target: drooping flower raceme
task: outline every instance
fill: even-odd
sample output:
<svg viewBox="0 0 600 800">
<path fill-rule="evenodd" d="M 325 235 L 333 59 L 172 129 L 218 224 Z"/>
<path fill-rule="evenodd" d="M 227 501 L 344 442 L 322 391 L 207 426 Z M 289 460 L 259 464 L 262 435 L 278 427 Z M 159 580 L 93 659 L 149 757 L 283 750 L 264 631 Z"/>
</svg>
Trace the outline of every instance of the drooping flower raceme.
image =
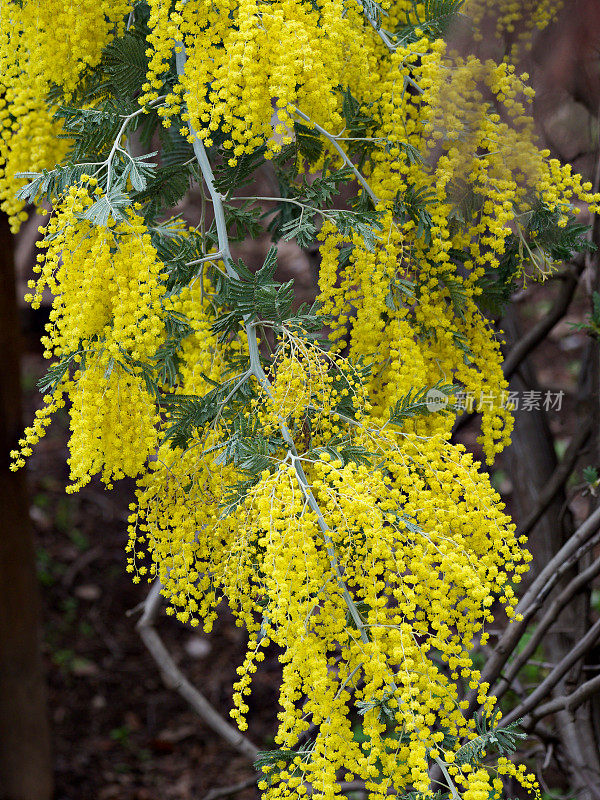
<svg viewBox="0 0 600 800">
<path fill-rule="evenodd" d="M 500 797 L 503 774 L 535 789 L 534 779 L 502 755 L 492 767 L 470 742 L 478 735 L 465 695 L 475 693 L 485 725 L 495 720 L 494 701 L 471 656 L 476 641 L 486 642 L 496 601 L 513 617 L 517 587 L 530 559 L 486 474 L 465 448 L 450 441 L 462 392 L 482 401 L 482 447 L 489 462 L 509 442 L 512 423 L 498 335 L 491 322 L 520 280 L 545 276 L 564 255 L 587 246 L 583 229 L 573 221 L 574 200 L 597 206 L 591 187 L 535 145 L 528 78 L 509 64 L 452 54 L 445 38 L 449 18 L 460 4 L 341 0 L 193 0 L 65 4 L 11 1 L 0 3 L 1 114 L 0 199 L 16 230 L 25 217 L 26 202 L 48 211 L 29 299 L 36 307 L 50 294 L 52 305 L 44 346 L 53 363 L 44 382 L 45 401 L 14 455 L 15 469 L 23 464 L 59 407 L 69 411 L 71 491 L 99 475 L 108 486 L 126 474 L 139 482 L 129 518 L 128 564 L 134 580 L 160 580 L 169 609 L 181 622 L 211 628 L 223 597 L 250 639 L 234 690 L 233 718 L 246 729 L 252 678 L 271 642 L 279 649 L 282 673 L 276 749 L 261 756 L 261 787 L 269 800 L 313 794 L 320 800 L 340 797 L 344 780 L 362 779 L 373 799 L 394 792 L 433 796 L 431 767 L 437 766 L 454 798 Z M 276 282 L 277 241 L 289 239 L 319 247 L 318 303 L 298 308 L 292 284 Z M 261 235 L 266 225 L 275 245 L 255 272 L 230 254 L 233 239 Z M 249 187 L 258 169 L 277 187 L 265 222 Z M 193 182 L 202 196 L 197 224 L 190 225 L 173 213 Z M 509 31 L 517 6 L 503 3 L 497 31 Z M 535 26 L 548 16 L 549 3 L 530 3 Z M 461 9 L 479 20 L 487 10 L 473 0 Z M 52 34 L 59 19 L 67 34 L 55 48 Z"/>
</svg>

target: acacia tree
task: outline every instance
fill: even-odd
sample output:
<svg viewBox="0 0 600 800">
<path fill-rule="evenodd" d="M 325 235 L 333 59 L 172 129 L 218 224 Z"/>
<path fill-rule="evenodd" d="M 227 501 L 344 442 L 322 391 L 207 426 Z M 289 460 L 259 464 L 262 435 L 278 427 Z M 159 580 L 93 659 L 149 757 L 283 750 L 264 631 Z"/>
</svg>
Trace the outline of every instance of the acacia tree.
<svg viewBox="0 0 600 800">
<path fill-rule="evenodd" d="M 519 279 L 547 274 L 557 262 L 590 246 L 584 228 L 572 219 L 575 199 L 597 208 L 593 188 L 534 144 L 528 77 L 510 66 L 533 29 L 551 18 L 554 3 L 539 2 L 500 62 L 452 52 L 444 39 L 453 21 L 471 19 L 466 38 L 512 34 L 518 9 L 507 1 L 491 28 L 486 2 L 333 0 L 184 0 L 44 2 L 5 0 L 0 4 L 0 59 L 3 90 L 0 197 L 16 231 L 32 203 L 46 217 L 29 300 L 38 307 L 47 287 L 54 298 L 44 345 L 53 363 L 41 385 L 45 402 L 13 455 L 15 469 L 22 465 L 59 407 L 70 411 L 70 492 L 99 475 L 108 487 L 126 475 L 139 481 L 129 520 L 129 568 L 135 581 L 154 581 L 140 629 L 162 668 L 213 726 L 251 757 L 257 750 L 243 735 L 251 680 L 272 641 L 283 665 L 277 749 L 257 756 L 266 797 L 337 797 L 358 778 L 372 797 L 394 793 L 474 799 L 501 796 L 503 775 L 534 789 L 536 780 L 507 756 L 515 746 L 514 715 L 501 722 L 491 688 L 533 611 L 556 583 L 557 567 L 588 545 L 598 526 L 595 514 L 536 579 L 517 608 L 516 588 L 531 558 L 478 462 L 450 437 L 463 392 L 482 398 L 482 445 L 489 462 L 509 441 L 512 422 L 500 345 L 486 314 L 502 305 Z M 235 731 L 179 674 L 150 624 L 161 596 L 180 621 L 210 630 L 222 597 L 248 632 L 248 652 L 234 690 Z M 318 301 L 311 307 L 297 306 L 293 283 L 275 281 L 278 241 L 320 246 Z M 485 646 L 496 600 L 515 621 L 481 675 L 472 654 L 474 640 Z M 232 242 L 260 235 L 266 224 L 274 244 L 256 272 L 232 255 Z M 201 216 L 194 227 L 173 213 L 193 184 L 202 196 Z M 268 167 L 279 190 L 269 199 L 246 193 L 258 169 Z M 351 726 L 361 717 L 365 741 L 356 741 Z"/>
</svg>

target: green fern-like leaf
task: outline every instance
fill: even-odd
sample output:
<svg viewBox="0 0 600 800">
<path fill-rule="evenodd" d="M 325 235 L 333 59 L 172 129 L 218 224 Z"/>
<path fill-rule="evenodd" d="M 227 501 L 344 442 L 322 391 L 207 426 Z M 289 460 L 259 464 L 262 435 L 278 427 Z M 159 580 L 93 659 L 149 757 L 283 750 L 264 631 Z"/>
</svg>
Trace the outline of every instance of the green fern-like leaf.
<svg viewBox="0 0 600 800">
<path fill-rule="evenodd" d="M 476 725 L 477 737 L 465 743 L 455 754 L 455 762 L 459 767 L 468 763 L 474 766 L 479 764 L 484 752 L 494 750 L 504 755 L 514 752 L 517 748 L 518 740 L 526 738 L 526 734 L 517 730 L 520 720 L 513 723 L 503 728 L 499 727 L 501 717 L 501 713 L 498 709 L 489 720 L 483 713 L 476 718 Z"/>
<path fill-rule="evenodd" d="M 165 433 L 163 441 L 170 443 L 173 448 L 185 449 L 194 435 L 195 431 L 213 422 L 218 415 L 226 419 L 236 412 L 238 403 L 247 401 L 251 395 L 252 391 L 248 382 L 241 383 L 236 387 L 235 382 L 232 380 L 216 386 L 203 397 L 180 395 L 167 395 L 163 398 L 161 403 L 164 409 L 169 412 L 169 419 L 170 425 Z"/>
<path fill-rule="evenodd" d="M 243 186 L 251 182 L 255 171 L 264 163 L 264 155 L 266 151 L 266 146 L 262 145 L 251 153 L 246 153 L 239 157 L 234 167 L 232 167 L 226 162 L 215 170 L 215 186 L 218 191 L 224 194 L 234 189 L 238 189 Z"/>
<path fill-rule="evenodd" d="M 62 106 L 55 112 L 55 116 L 63 121 L 63 131 L 58 137 L 67 139 L 73 144 L 68 158 L 74 163 L 80 163 L 86 161 L 97 161 L 108 154 L 112 147 L 122 126 L 123 118 L 121 113 L 112 100 L 108 99 L 94 108 L 86 109 L 68 106 Z"/>
<path fill-rule="evenodd" d="M 240 319 L 264 319 L 276 322 L 280 322 L 286 319 L 290 314 L 294 297 L 293 280 L 282 284 L 274 281 L 273 276 L 277 263 L 277 250 L 273 245 L 268 252 L 262 267 L 254 274 L 240 261 L 235 267 L 240 278 L 230 278 L 227 283 L 225 297 L 227 305 L 233 308 L 231 314 Z"/>
<path fill-rule="evenodd" d="M 116 222 L 120 222 L 127 219 L 125 209 L 131 205 L 132 201 L 129 195 L 122 191 L 121 187 L 115 187 L 107 194 L 101 197 L 90 206 L 81 214 L 81 218 L 86 220 L 95 226 L 99 227 L 103 227 L 107 225 L 108 220 L 112 218 Z"/>
<path fill-rule="evenodd" d="M 171 209 L 188 193 L 193 175 L 193 168 L 189 165 L 184 166 L 178 165 L 162 166 L 156 168 L 147 180 L 147 186 L 135 197 L 136 201 L 146 204 L 145 213 L 148 220 L 154 220 L 167 210 Z"/>
<path fill-rule="evenodd" d="M 34 202 L 42 198 L 53 200 L 60 198 L 69 187 L 80 183 L 82 175 L 89 173 L 93 165 L 68 163 L 49 171 L 45 170 L 40 173 L 20 173 L 15 177 L 30 181 L 17 194 L 18 198 L 26 202 Z"/>
<path fill-rule="evenodd" d="M 81 350 L 66 356 L 56 363 L 50 366 L 45 376 L 38 381 L 37 386 L 41 393 L 54 392 L 62 380 L 74 364 L 75 357 L 81 354 Z"/>
<path fill-rule="evenodd" d="M 129 97 L 133 98 L 140 92 L 140 88 L 145 81 L 148 68 L 148 58 L 146 54 L 147 44 L 143 37 L 135 33 L 128 33 L 122 37 L 116 39 L 105 48 L 101 65 L 104 69 L 108 77 L 111 90 L 117 96 Z"/>
<path fill-rule="evenodd" d="M 431 229 L 433 222 L 428 208 L 434 198 L 434 192 L 424 188 L 418 189 L 414 187 L 408 187 L 404 194 L 398 194 L 395 199 L 394 206 L 394 214 L 403 222 L 412 221 L 416 227 L 416 236 L 423 239 L 428 244 L 431 240 Z"/>
<path fill-rule="evenodd" d="M 466 0 L 427 0 L 419 4 L 413 0 L 412 9 L 408 12 L 406 25 L 397 32 L 395 41 L 399 44 L 404 45 L 414 42 L 420 36 L 426 35 L 435 38 L 441 38 L 446 35 L 452 23 L 456 18 Z"/>
<path fill-rule="evenodd" d="M 393 424 L 399 425 L 414 417 L 434 413 L 455 411 L 455 406 L 447 400 L 458 391 L 458 386 L 451 384 L 445 384 L 440 381 L 433 386 L 420 389 L 411 388 L 408 393 L 398 400 L 391 411 L 389 421 Z"/>
<path fill-rule="evenodd" d="M 326 445 L 311 449 L 306 453 L 305 457 L 309 459 L 318 459 L 321 454 L 328 453 L 332 458 L 340 461 L 343 466 L 350 462 L 358 464 L 371 465 L 376 455 L 363 446 L 356 444 L 350 437 L 341 437 L 337 436 L 332 438 Z"/>
</svg>

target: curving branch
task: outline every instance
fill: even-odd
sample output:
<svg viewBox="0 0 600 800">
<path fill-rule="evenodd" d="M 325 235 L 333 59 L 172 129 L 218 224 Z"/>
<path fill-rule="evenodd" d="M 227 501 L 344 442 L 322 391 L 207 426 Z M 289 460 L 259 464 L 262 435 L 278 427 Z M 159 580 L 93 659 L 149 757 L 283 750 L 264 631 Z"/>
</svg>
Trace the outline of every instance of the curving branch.
<svg viewBox="0 0 600 800">
<path fill-rule="evenodd" d="M 189 682 L 175 663 L 157 632 L 155 626 L 155 621 L 160 607 L 162 584 L 156 579 L 143 605 L 143 613 L 136 627 L 147 648 L 159 667 L 163 680 L 168 688 L 176 690 L 189 704 L 196 713 L 207 723 L 210 728 L 241 753 L 253 764 L 259 749 L 237 729 L 226 721 L 209 702 L 200 691 Z"/>
<path fill-rule="evenodd" d="M 500 700 L 512 684 L 519 672 L 531 658 L 547 631 L 563 609 L 576 594 L 588 585 L 590 581 L 600 573 L 600 558 L 598 558 L 585 570 L 572 579 L 563 590 L 553 601 L 542 618 L 538 623 L 531 637 L 524 648 L 510 665 L 509 669 L 500 677 L 497 685 L 491 693 Z"/>
<path fill-rule="evenodd" d="M 528 622 L 565 572 L 595 543 L 600 525 L 600 508 L 598 508 L 584 521 L 573 535 L 548 563 L 532 583 L 516 608 L 516 616 L 501 636 L 491 656 L 482 671 L 481 680 L 492 684 L 498 679 L 504 666 L 525 632 Z M 467 698 L 469 703 L 466 714 L 471 714 L 477 706 L 477 690 L 472 690 Z"/>
<path fill-rule="evenodd" d="M 238 783 L 216 788 L 209 791 L 205 796 L 203 800 L 218 800 L 218 798 L 229 797 L 255 785 L 259 781 L 259 776 L 254 776 Z"/>
<path fill-rule="evenodd" d="M 500 722 L 500 727 L 504 727 L 518 720 L 533 710 L 541 700 L 545 698 L 572 666 L 594 646 L 600 637 L 600 619 L 590 628 L 587 633 L 550 673 L 522 703 L 510 711 Z"/>
<path fill-rule="evenodd" d="M 573 437 L 560 463 L 555 470 L 550 479 L 538 497 L 538 504 L 526 519 L 519 531 L 518 536 L 528 535 L 549 507 L 558 493 L 563 487 L 569 478 L 581 453 L 581 449 L 587 441 L 592 431 L 592 422 L 589 418 L 580 428 Z"/>
<path fill-rule="evenodd" d="M 575 691 L 567 695 L 556 698 L 532 710 L 532 712 L 524 718 L 522 723 L 524 727 L 530 728 L 535 721 L 558 711 L 565 710 L 572 712 L 581 705 L 593 696 L 600 693 L 600 674 L 580 685 Z"/>
<path fill-rule="evenodd" d="M 505 378 L 510 378 L 524 360 L 543 340 L 553 328 L 566 314 L 576 291 L 581 274 L 584 268 L 583 258 L 579 263 L 573 264 L 572 270 L 564 276 L 557 298 L 550 311 L 531 328 L 512 348 L 504 360 L 503 371 Z"/>
<path fill-rule="evenodd" d="M 360 172 L 337 141 L 338 137 L 331 134 L 311 119 L 296 107 L 293 112 L 314 128 L 319 133 L 331 143 L 342 159 L 345 165 L 351 169 L 357 180 L 365 191 L 369 196 L 375 205 L 381 203 L 380 199 L 373 191 L 362 174 Z"/>
</svg>

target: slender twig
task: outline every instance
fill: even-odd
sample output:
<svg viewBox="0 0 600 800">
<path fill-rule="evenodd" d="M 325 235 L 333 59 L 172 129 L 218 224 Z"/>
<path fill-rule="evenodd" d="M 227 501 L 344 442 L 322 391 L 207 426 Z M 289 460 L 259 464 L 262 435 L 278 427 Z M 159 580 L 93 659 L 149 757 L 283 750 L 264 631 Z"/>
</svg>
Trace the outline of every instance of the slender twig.
<svg viewBox="0 0 600 800">
<path fill-rule="evenodd" d="M 446 781 L 449 789 L 451 793 L 452 800 L 460 800 L 460 796 L 450 775 L 448 771 L 444 762 L 438 757 L 436 757 L 435 762 L 440 770 Z"/>
<path fill-rule="evenodd" d="M 591 420 L 587 420 L 574 435 L 561 461 L 546 484 L 543 490 L 539 495 L 536 507 L 529 515 L 519 530 L 519 536 L 528 535 L 540 519 L 570 476 L 583 446 L 586 442 L 591 432 L 592 426 Z"/>
<path fill-rule="evenodd" d="M 531 714 L 525 717 L 522 723 L 523 727 L 529 728 L 533 722 L 557 711 L 566 710 L 572 712 L 592 696 L 600 692 L 600 674 L 583 683 L 573 692 L 567 695 L 561 696 L 547 702 L 532 710 Z"/>
<path fill-rule="evenodd" d="M 217 798 L 228 797 L 238 793 L 256 784 L 259 780 L 259 776 L 254 776 L 243 781 L 223 787 L 219 787 L 211 790 L 204 796 L 203 800 L 219 800 Z"/>
<path fill-rule="evenodd" d="M 216 261 L 220 259 L 222 254 L 219 252 L 215 252 L 202 257 L 191 261 L 186 263 L 186 267 L 198 265 L 212 260 Z"/>
<path fill-rule="evenodd" d="M 146 113 L 148 109 L 165 100 L 167 96 L 161 96 L 152 101 L 145 106 L 128 115 L 126 115 L 108 156 L 101 166 L 107 166 L 107 187 L 106 194 L 109 195 L 111 184 L 111 170 L 112 162 L 116 154 L 117 150 L 120 150 L 120 141 L 131 121 L 142 114 Z M 124 153 L 133 161 L 133 157 L 123 150 Z"/>
<path fill-rule="evenodd" d="M 154 583 L 144 604 L 144 611 L 136 627 L 144 643 L 159 667 L 164 681 L 168 688 L 176 690 L 189 704 L 196 713 L 206 722 L 208 726 L 253 763 L 258 752 L 258 748 L 238 730 L 227 722 L 216 710 L 198 689 L 189 682 L 175 663 L 155 628 L 155 622 L 160 606 L 162 585 L 158 578 Z"/>
<path fill-rule="evenodd" d="M 352 171 L 359 183 L 367 193 L 375 205 L 380 204 L 380 200 L 371 188 L 364 177 L 356 167 L 352 161 L 337 141 L 337 138 L 312 120 L 297 108 L 293 110 L 299 117 L 312 126 L 324 137 L 329 140 L 344 162 Z"/>
<path fill-rule="evenodd" d="M 104 550 L 99 546 L 98 546 L 84 552 L 71 564 L 62 577 L 62 585 L 67 588 L 70 588 L 78 574 L 86 567 L 96 559 L 102 557 Z"/>
<path fill-rule="evenodd" d="M 549 312 L 532 327 L 512 348 L 505 359 L 503 365 L 503 374 L 507 379 L 512 376 L 524 360 L 541 342 L 558 322 L 564 317 L 568 310 L 578 285 L 579 279 L 584 267 L 583 262 L 573 265 L 572 271 L 565 278 L 561 285 L 557 298 Z"/>
<path fill-rule="evenodd" d="M 367 12 L 364 6 L 364 3 L 361 2 L 366 17 L 369 23 L 390 53 L 394 53 L 400 45 L 391 40 L 389 33 L 382 28 Z M 424 93 L 423 88 L 409 75 L 404 75 L 405 86 L 409 84 L 420 94 Z"/>
<path fill-rule="evenodd" d="M 514 708 L 502 719 L 500 726 L 504 727 L 519 719 L 533 710 L 538 705 L 539 701 L 546 697 L 573 665 L 594 646 L 600 637 L 600 618 L 580 640 L 577 644 L 556 666 L 550 673 L 521 704 Z"/>
<path fill-rule="evenodd" d="M 542 618 L 537 624 L 530 638 L 523 649 L 500 678 L 496 687 L 492 690 L 492 694 L 500 701 L 514 680 L 516 676 L 526 663 L 532 663 L 529 659 L 534 653 L 547 631 L 571 598 L 587 585 L 595 577 L 600 573 L 600 558 L 598 558 L 585 570 L 579 574 L 568 583 L 563 590 L 553 601 Z"/>
<path fill-rule="evenodd" d="M 293 198 L 288 198 L 276 196 L 247 196 L 241 195 L 231 198 L 235 200 L 246 200 L 262 202 L 271 202 L 288 203 L 315 213 L 319 214 L 326 219 L 331 219 L 331 214 L 341 212 L 356 215 L 359 213 L 353 210 L 337 209 L 320 209 Z"/>
<path fill-rule="evenodd" d="M 377 26 L 375 22 L 370 18 L 368 16 L 368 21 L 384 44 L 390 52 L 394 52 L 397 48 L 397 47 L 391 40 L 387 34 L 382 28 Z"/>
<path fill-rule="evenodd" d="M 490 658 L 482 671 L 481 680 L 492 684 L 497 680 L 504 666 L 526 629 L 529 619 L 558 581 L 566 562 L 575 557 L 579 557 L 587 548 L 600 526 L 600 508 L 598 508 L 584 522 L 549 562 L 532 583 L 516 608 L 516 614 L 521 615 L 523 619 L 516 619 L 510 623 L 500 638 Z M 477 705 L 477 690 L 472 690 L 468 696 L 469 704 L 465 714 L 470 715 Z"/>
<path fill-rule="evenodd" d="M 213 423 L 211 425 L 212 428 L 216 429 L 221 418 L 224 410 L 230 400 L 246 381 L 252 376 L 252 372 L 249 370 L 242 375 L 220 405 L 216 416 Z"/>
</svg>

